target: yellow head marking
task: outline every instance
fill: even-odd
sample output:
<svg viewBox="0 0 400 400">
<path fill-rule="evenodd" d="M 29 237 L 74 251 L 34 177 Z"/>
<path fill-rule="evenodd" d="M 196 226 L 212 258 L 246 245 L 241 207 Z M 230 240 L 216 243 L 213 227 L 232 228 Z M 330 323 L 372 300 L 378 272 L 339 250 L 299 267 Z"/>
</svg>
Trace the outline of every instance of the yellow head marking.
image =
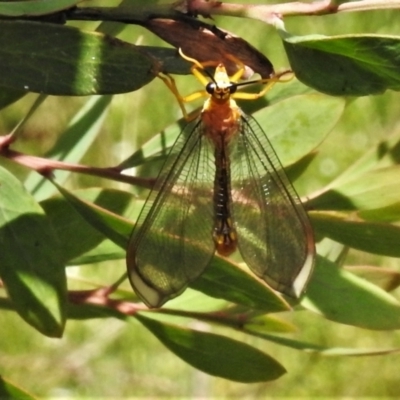
<svg viewBox="0 0 400 400">
<path fill-rule="evenodd" d="M 214 76 L 213 81 L 208 84 L 206 88 L 207 92 L 211 95 L 212 98 L 218 101 L 224 101 L 229 100 L 230 96 L 234 92 L 235 86 L 233 86 L 228 75 L 225 67 L 220 63 L 216 68 Z"/>
</svg>

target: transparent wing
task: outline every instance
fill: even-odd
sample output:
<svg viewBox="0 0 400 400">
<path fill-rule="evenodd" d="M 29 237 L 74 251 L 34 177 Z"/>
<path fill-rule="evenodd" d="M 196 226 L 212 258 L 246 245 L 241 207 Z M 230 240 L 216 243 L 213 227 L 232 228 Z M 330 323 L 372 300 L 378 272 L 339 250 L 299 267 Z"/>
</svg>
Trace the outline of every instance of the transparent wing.
<svg viewBox="0 0 400 400">
<path fill-rule="evenodd" d="M 168 300 L 178 295 L 195 279 L 202 273 L 209 263 L 215 251 L 215 245 L 212 239 L 213 215 L 212 193 L 215 170 L 213 151 L 210 144 L 203 136 L 201 119 L 187 125 L 178 138 L 165 162 L 143 209 L 130 239 L 127 252 L 128 274 L 133 287 L 140 298 L 150 307 L 158 307 Z"/>
<path fill-rule="evenodd" d="M 286 176 L 277 156 L 264 132 L 255 120 L 251 117 L 243 115 L 241 119 L 240 132 L 231 149 L 231 183 L 233 215 L 238 233 L 238 246 L 244 260 L 252 271 L 267 282 L 272 288 L 292 296 L 299 297 L 303 290 L 312 271 L 315 254 L 315 249 L 312 229 L 306 213 L 295 190 Z"/>
</svg>

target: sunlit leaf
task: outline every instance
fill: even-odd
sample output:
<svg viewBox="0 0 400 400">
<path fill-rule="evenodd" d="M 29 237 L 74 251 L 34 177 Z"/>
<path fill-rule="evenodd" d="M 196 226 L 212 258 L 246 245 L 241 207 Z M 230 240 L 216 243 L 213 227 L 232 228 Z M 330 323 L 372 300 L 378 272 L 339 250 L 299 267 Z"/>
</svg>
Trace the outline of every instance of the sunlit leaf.
<svg viewBox="0 0 400 400">
<path fill-rule="evenodd" d="M 300 350 L 309 353 L 316 353 L 322 356 L 373 356 L 396 353 L 400 351 L 400 348 L 351 348 L 331 347 L 318 345 L 301 341 L 269 334 L 261 332 L 257 332 L 251 329 L 245 329 L 245 332 L 249 334 L 283 346 L 297 350 Z"/>
<path fill-rule="evenodd" d="M 330 184 L 330 188 L 339 188 L 350 182 L 354 183 L 365 174 L 375 170 L 382 169 L 389 167 L 396 166 L 400 161 L 400 130 L 395 130 L 392 134 L 386 137 L 368 150 L 363 153 L 362 156 L 351 165 Z"/>
<path fill-rule="evenodd" d="M 90 225 L 74 207 L 64 198 L 60 196 L 43 201 L 41 204 L 53 226 L 62 244 L 62 248 L 63 258 L 70 261 L 78 257 L 82 257 L 90 251 L 93 251 L 86 262 L 97 262 L 112 259 L 125 258 L 125 252 L 120 247 L 109 241 L 105 242 L 105 237 L 100 232 Z M 90 188 L 92 189 L 84 189 L 71 192 L 86 202 L 90 202 L 96 205 L 112 212 L 118 215 L 123 215 L 135 220 L 142 206 L 142 202 L 137 203 L 137 199 L 127 192 L 111 189 Z M 76 260 L 71 262 L 75 265 L 78 264 Z M 100 248 L 103 248 L 103 254 Z"/>
<path fill-rule="evenodd" d="M 388 292 L 393 290 L 400 286 L 400 272 L 390 269 L 381 267 L 369 266 L 347 266 L 345 269 L 360 277 L 367 280 L 383 289 Z"/>
<path fill-rule="evenodd" d="M 299 80 L 319 91 L 332 95 L 360 96 L 381 93 L 388 89 L 400 90 L 400 72 L 398 66 L 398 60 L 400 53 L 400 38 L 395 36 L 373 35 L 346 35 L 329 37 L 320 35 L 298 36 L 293 36 L 283 33 L 283 43 L 291 66 Z"/>
<path fill-rule="evenodd" d="M 336 184 L 331 185 L 328 189 L 310 199 L 307 203 L 311 209 L 320 210 L 373 210 L 376 212 L 380 209 L 389 209 L 394 205 L 398 207 L 400 196 L 400 166 L 396 165 L 391 167 L 383 168 L 371 171 L 346 182 L 341 181 Z M 393 208 L 390 215 L 393 219 Z"/>
<path fill-rule="evenodd" d="M 379 207 L 375 209 L 362 210 L 358 214 L 360 218 L 371 221 L 384 222 L 396 222 L 400 221 L 400 200 L 387 206 Z"/>
<path fill-rule="evenodd" d="M 3 250 L 0 254 L 0 274 L 8 294 L 18 312 L 23 319 L 45 335 L 52 336 L 61 336 L 65 321 L 65 311 L 66 281 L 63 261 L 59 251 L 59 243 L 50 223 L 41 207 L 35 201 L 18 180 L 5 170 L 0 168 L 0 240 Z"/>
<path fill-rule="evenodd" d="M 29 394 L 23 390 L 19 387 L 10 382 L 6 379 L 0 376 L 0 398 L 6 400 L 36 400 L 37 398 Z"/>
<path fill-rule="evenodd" d="M 55 185 L 59 191 L 77 212 L 88 222 L 100 232 L 102 233 L 116 244 L 126 249 L 128 237 L 134 225 L 124 218 L 117 215 L 105 209 L 87 201 L 79 198 L 69 191 L 54 182 Z"/>
<path fill-rule="evenodd" d="M 111 241 L 106 239 L 99 243 L 99 245 L 76 257 L 69 262 L 70 265 L 80 265 L 96 263 L 104 261 L 116 260 L 120 260 L 124 259 L 126 255 L 126 251 Z"/>
<path fill-rule="evenodd" d="M 86 153 L 98 136 L 100 129 L 107 114 L 108 108 L 112 98 L 111 96 L 98 96 L 90 99 L 78 112 L 72 119 L 68 127 L 60 137 L 54 147 L 46 154 L 46 158 L 71 163 L 78 163 Z M 35 172 L 31 172 L 25 182 L 25 187 L 32 192 L 37 200 L 42 200 L 57 192 L 53 184 Z M 58 171 L 56 175 L 58 184 L 63 184 L 72 173 L 68 171 Z"/>
<path fill-rule="evenodd" d="M 345 104 L 343 99 L 313 93 L 295 96 L 279 102 L 270 107 L 266 107 L 252 115 L 262 127 L 272 144 L 283 166 L 287 166 L 292 164 L 307 155 L 313 150 L 317 148 L 335 126 L 343 112 Z"/>
<path fill-rule="evenodd" d="M 78 0 L 31 0 L 29 1 L 5 1 L 7 2 L 1 1 L 0 4 L 0 15 L 11 17 L 32 16 L 36 16 L 49 14 L 73 7 L 80 1 Z"/>
<path fill-rule="evenodd" d="M 398 245 L 400 241 L 400 227 L 386 223 L 366 221 L 359 219 L 356 215 L 336 212 L 312 212 L 310 215 L 313 226 L 319 235 L 328 237 L 350 247 L 369 252 L 394 257 L 400 257 L 400 249 Z"/>
<path fill-rule="evenodd" d="M 245 330 L 250 330 L 254 332 L 258 332 L 291 333 L 295 332 L 299 329 L 295 325 L 281 318 L 276 315 L 269 315 L 265 314 L 255 317 L 251 318 L 245 322 L 244 327 Z"/>
<path fill-rule="evenodd" d="M 348 348 L 332 347 L 334 348 L 329 348 L 325 350 L 317 353 L 323 356 L 338 357 L 347 356 L 351 356 L 355 357 L 360 356 L 375 356 L 386 355 L 400 352 L 400 348 Z"/>
<path fill-rule="evenodd" d="M 368 329 L 381 330 L 400 329 L 400 303 L 392 296 L 380 288 L 369 282 L 341 268 L 323 258 L 319 257 L 311 280 L 308 286 L 306 296 L 301 303 L 305 308 L 322 315 L 326 318 L 340 323 L 362 327 Z"/>
<path fill-rule="evenodd" d="M 191 283 L 191 287 L 213 297 L 226 299 L 226 300 L 252 308 L 264 310 L 270 312 L 286 311 L 290 309 L 289 305 L 278 295 L 262 281 L 258 279 L 248 271 L 238 267 L 236 264 L 225 259 L 215 256 L 210 264 L 202 275 L 198 279 Z"/>
<path fill-rule="evenodd" d="M 99 33 L 85 32 L 73 27 L 25 21 L 0 21 L 0 57 L 3 61 L 0 65 L 0 85 L 17 90 L 22 90 L 55 95 L 78 95 L 123 93 L 136 90 L 151 81 L 157 73 L 158 64 L 139 47 Z"/>
</svg>

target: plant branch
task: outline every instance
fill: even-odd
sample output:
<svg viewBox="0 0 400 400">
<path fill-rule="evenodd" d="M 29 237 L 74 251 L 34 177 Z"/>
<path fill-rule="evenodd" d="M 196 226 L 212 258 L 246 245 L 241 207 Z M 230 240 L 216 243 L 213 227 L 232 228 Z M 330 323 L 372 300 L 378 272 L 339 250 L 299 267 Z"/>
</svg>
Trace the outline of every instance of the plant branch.
<svg viewBox="0 0 400 400">
<path fill-rule="evenodd" d="M 165 308 L 155 309 L 149 309 L 141 303 L 136 303 L 124 300 L 112 299 L 109 296 L 112 291 L 110 287 L 98 288 L 100 289 L 68 291 L 68 298 L 70 302 L 77 305 L 82 304 L 90 304 L 111 309 L 119 313 L 124 316 L 133 316 L 139 311 L 146 311 L 144 312 L 166 315 L 177 316 L 194 319 L 210 323 L 215 323 L 224 326 L 234 328 L 238 330 L 242 330 L 251 317 L 246 314 L 231 315 L 229 312 L 222 311 L 218 312 L 196 312 Z"/>
<path fill-rule="evenodd" d="M 159 18 L 177 20 L 197 24 L 199 28 L 204 23 L 193 18 L 191 16 L 201 15 L 208 18 L 214 15 L 221 15 L 235 17 L 242 17 L 259 20 L 273 25 L 277 17 L 279 19 L 285 16 L 318 15 L 332 14 L 342 12 L 351 12 L 400 8 L 400 0 L 360 0 L 341 3 L 334 0 L 322 0 L 309 3 L 305 2 L 291 2 L 279 4 L 260 5 L 252 4 L 236 4 L 212 0 L 184 0 L 170 4 L 148 6 L 142 7 L 121 7 L 117 8 L 105 7 L 81 8 L 77 7 L 70 10 L 67 14 L 67 19 L 78 20 L 92 20 L 111 21 L 134 24 L 145 24 L 150 20 Z"/>
<path fill-rule="evenodd" d="M 116 167 L 103 168 L 86 166 L 78 164 L 70 163 L 33 156 L 12 150 L 9 147 L 13 140 L 13 139 L 10 135 L 6 136 L 0 137 L 0 156 L 4 157 L 39 173 L 45 176 L 47 176 L 55 170 L 64 170 L 76 173 L 80 173 L 88 175 L 96 176 L 121 182 L 148 188 L 152 188 L 154 183 L 154 179 L 150 179 L 131 176 L 121 173 L 121 170 Z"/>
<path fill-rule="evenodd" d="M 110 289 L 107 287 L 92 290 L 68 291 L 68 298 L 70 302 L 77 305 L 84 304 L 89 304 L 98 306 L 102 307 L 106 307 L 115 311 L 119 313 L 124 316 L 128 316 L 133 315 L 138 311 L 147 310 L 147 306 L 140 304 L 126 301 L 122 300 L 109 299 Z"/>
<path fill-rule="evenodd" d="M 341 12 L 348 12 L 400 8 L 400 0 L 368 0 L 352 1 L 341 4 L 332 0 L 328 0 L 316 1 L 311 3 L 297 2 L 293 2 L 280 4 L 264 5 L 242 4 L 223 3 L 219 1 L 195 0 L 188 0 L 188 11 L 194 15 L 199 14 L 204 16 L 219 15 L 238 17 L 243 17 L 260 20 L 269 23 L 273 23 L 274 17 L 309 15 L 320 15 L 331 14 Z"/>
<path fill-rule="evenodd" d="M 17 19 L 24 19 L 64 23 L 69 20 L 109 21 L 146 26 L 149 21 L 156 19 L 174 20 L 184 22 L 198 28 L 209 29 L 210 25 L 193 17 L 199 15 L 208 18 L 214 15 L 248 18 L 262 21 L 277 26 L 284 16 L 320 15 L 333 14 L 341 12 L 354 12 L 400 8 L 400 0 L 362 0 L 345 2 L 341 3 L 340 0 L 322 0 L 311 2 L 290 2 L 279 4 L 260 5 L 256 4 L 237 4 L 213 0 L 180 0 L 168 4 L 137 6 L 105 7 L 75 7 L 50 15 L 18 17 Z M 16 17 L 0 16 L 0 19 L 14 19 Z"/>
</svg>

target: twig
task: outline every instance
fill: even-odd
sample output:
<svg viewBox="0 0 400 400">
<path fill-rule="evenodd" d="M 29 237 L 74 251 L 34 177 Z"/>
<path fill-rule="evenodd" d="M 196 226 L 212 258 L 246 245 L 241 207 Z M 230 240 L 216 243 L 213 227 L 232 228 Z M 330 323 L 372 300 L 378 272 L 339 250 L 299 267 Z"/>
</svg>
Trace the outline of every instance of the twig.
<svg viewBox="0 0 400 400">
<path fill-rule="evenodd" d="M 141 304 L 134 303 L 122 300 L 109 299 L 110 292 L 108 287 L 103 288 L 91 290 L 71 291 L 68 292 L 68 297 L 70 302 L 77 305 L 82 304 L 89 304 L 109 308 L 125 316 L 134 315 L 138 311 L 147 310 L 147 307 Z"/>
<path fill-rule="evenodd" d="M 53 160 L 35 156 L 28 155 L 9 149 L 8 146 L 12 140 L 12 137 L 8 136 L 0 137 L 0 155 L 17 163 L 36 171 L 42 175 L 47 176 L 55 170 L 64 170 L 72 172 L 85 174 L 100 177 L 143 187 L 152 189 L 154 183 L 154 179 L 141 178 L 122 174 L 118 168 L 114 167 L 103 168 L 93 167 Z"/>
<path fill-rule="evenodd" d="M 71 20 L 114 21 L 129 24 L 145 25 L 149 21 L 159 18 L 185 22 L 201 28 L 208 28 L 206 23 L 195 18 L 193 16 L 201 15 L 207 18 L 216 15 L 247 18 L 259 20 L 275 26 L 281 18 L 285 16 L 320 15 L 333 14 L 341 12 L 356 12 L 373 10 L 394 9 L 400 8 L 400 0 L 361 0 L 341 3 L 340 0 L 320 0 L 312 2 L 292 2 L 277 4 L 260 5 L 256 4 L 236 4 L 213 0 L 181 0 L 167 4 L 157 5 L 109 7 L 75 7 L 60 12 L 60 23 Z M 30 16 L 17 19 L 47 20 L 49 16 Z M 6 16 L 0 16 L 0 19 L 11 19 Z"/>
<path fill-rule="evenodd" d="M 212 1 L 202 0 L 188 0 L 188 11 L 195 15 L 198 14 L 205 16 L 218 15 L 237 17 L 244 17 L 263 21 L 274 25 L 274 18 L 286 16 L 315 15 L 323 15 L 341 12 L 348 12 L 400 8 L 400 0 L 367 0 L 353 1 L 339 4 L 331 0 L 316 1 L 311 3 L 297 2 L 293 2 L 280 4 L 266 5 L 242 4 L 234 4 L 211 0 Z"/>
</svg>

